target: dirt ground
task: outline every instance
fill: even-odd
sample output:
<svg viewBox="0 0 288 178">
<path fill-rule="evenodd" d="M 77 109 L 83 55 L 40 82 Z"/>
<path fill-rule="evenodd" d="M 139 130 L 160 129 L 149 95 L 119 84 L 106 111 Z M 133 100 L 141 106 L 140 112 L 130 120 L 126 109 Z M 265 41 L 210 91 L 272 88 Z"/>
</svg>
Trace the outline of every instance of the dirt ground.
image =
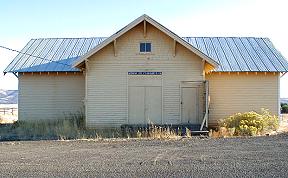
<svg viewBox="0 0 288 178">
<path fill-rule="evenodd" d="M 32 141 L 10 142 L 0 142 L 0 169 L 1 177 L 110 177 L 270 177 L 288 177 L 288 134 L 282 134 L 275 136 L 271 136 L 247 138 L 224 138 L 218 139 L 198 137 L 194 137 L 190 139 L 172 140 L 119 140 L 99 141 L 93 140 L 89 141 L 85 140 L 71 141 Z"/>
</svg>

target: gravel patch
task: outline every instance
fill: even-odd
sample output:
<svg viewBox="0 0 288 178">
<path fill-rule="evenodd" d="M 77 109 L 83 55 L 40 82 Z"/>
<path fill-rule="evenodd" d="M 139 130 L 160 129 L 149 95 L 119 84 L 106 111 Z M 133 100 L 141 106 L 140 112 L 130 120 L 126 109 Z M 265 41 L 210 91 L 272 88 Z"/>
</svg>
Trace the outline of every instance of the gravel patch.
<svg viewBox="0 0 288 178">
<path fill-rule="evenodd" d="M 29 141 L 7 142 L 0 142 L 0 167 L 1 177 L 288 177 L 287 167 L 288 169 L 288 133 L 275 136 L 240 138 L 223 138 L 219 139 L 196 137 L 190 139 L 170 140 L 115 140 L 97 141 L 93 140 L 59 141 Z"/>
</svg>

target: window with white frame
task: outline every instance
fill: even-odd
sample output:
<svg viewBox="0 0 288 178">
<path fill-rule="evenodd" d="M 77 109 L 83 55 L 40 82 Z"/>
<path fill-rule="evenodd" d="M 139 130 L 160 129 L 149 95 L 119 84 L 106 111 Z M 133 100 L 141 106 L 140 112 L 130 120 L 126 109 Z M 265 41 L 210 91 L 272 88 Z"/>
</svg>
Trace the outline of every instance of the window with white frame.
<svg viewBox="0 0 288 178">
<path fill-rule="evenodd" d="M 152 49 L 152 46 L 150 42 L 141 42 L 140 45 L 140 53 L 150 53 Z"/>
</svg>

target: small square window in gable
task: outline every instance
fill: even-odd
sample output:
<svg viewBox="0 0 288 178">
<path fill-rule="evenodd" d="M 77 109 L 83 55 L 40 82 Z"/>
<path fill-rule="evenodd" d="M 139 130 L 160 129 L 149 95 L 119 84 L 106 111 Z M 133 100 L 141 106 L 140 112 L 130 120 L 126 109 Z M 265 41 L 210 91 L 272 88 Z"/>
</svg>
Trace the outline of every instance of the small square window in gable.
<svg viewBox="0 0 288 178">
<path fill-rule="evenodd" d="M 140 53 L 150 53 L 152 51 L 152 47 L 151 43 L 145 43 L 147 42 L 143 43 L 141 41 L 140 46 Z"/>
</svg>

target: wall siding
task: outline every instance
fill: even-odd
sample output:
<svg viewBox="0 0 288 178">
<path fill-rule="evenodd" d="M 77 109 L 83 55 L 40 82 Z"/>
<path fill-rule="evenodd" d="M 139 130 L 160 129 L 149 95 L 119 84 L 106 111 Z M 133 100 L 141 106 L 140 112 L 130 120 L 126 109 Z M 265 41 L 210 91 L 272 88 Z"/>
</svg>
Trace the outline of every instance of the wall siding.
<svg viewBox="0 0 288 178">
<path fill-rule="evenodd" d="M 86 93 L 87 91 L 86 105 L 87 127 L 118 126 L 128 123 L 128 82 L 129 80 L 128 71 L 153 71 L 162 72 L 162 92 L 163 124 L 167 123 L 171 124 L 180 123 L 180 81 L 203 81 L 203 66 L 202 59 L 179 44 L 177 44 L 175 58 L 173 55 L 173 39 L 172 39 L 151 25 L 147 23 L 147 35 L 145 39 L 143 36 L 143 24 L 140 24 L 123 35 L 116 40 L 117 48 L 117 56 L 114 56 L 113 44 L 110 44 L 89 58 L 86 64 Z M 139 42 L 152 42 L 152 54 L 139 54 Z"/>
<path fill-rule="evenodd" d="M 85 79 L 83 73 L 77 73 L 69 73 L 65 74 L 59 73 L 58 75 L 51 73 L 48 76 L 48 73 L 42 73 L 41 75 L 38 73 L 30 74 L 32 73 L 19 74 L 19 120 L 30 120 L 53 119 L 62 119 L 71 114 L 75 114 L 80 111 L 84 112 L 83 111 L 84 107 L 85 85 Z"/>
<path fill-rule="evenodd" d="M 225 118 L 236 113 L 240 112 L 255 111 L 259 112 L 261 108 L 265 108 L 269 109 L 272 114 L 278 115 L 279 111 L 279 88 L 278 84 L 279 80 L 279 73 L 256 73 L 242 73 L 229 73 L 211 73 L 205 76 L 209 82 L 210 90 L 210 99 L 209 122 L 210 125 L 216 125 L 219 119 Z"/>
</svg>

